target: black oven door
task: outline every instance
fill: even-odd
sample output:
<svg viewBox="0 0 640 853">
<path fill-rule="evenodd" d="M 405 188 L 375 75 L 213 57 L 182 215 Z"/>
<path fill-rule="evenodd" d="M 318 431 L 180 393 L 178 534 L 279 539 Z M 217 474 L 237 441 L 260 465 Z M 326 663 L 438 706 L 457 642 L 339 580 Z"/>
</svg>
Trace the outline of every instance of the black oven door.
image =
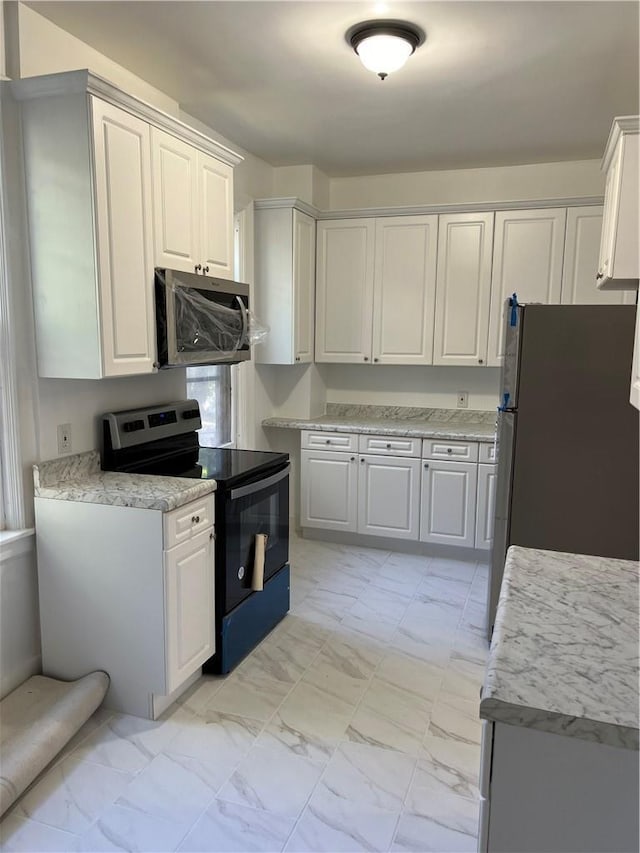
<svg viewBox="0 0 640 853">
<path fill-rule="evenodd" d="M 225 615 L 251 594 L 256 552 L 256 534 L 266 535 L 264 566 L 264 584 L 288 561 L 289 523 L 289 463 L 276 472 L 268 472 L 257 480 L 216 494 L 216 599 L 218 615 Z"/>
</svg>

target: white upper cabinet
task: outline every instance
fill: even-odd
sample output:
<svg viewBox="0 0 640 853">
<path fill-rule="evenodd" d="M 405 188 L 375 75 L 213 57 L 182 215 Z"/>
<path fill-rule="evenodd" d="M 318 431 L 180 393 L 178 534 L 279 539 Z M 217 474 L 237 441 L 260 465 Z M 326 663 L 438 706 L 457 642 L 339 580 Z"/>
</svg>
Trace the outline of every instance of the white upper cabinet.
<svg viewBox="0 0 640 853">
<path fill-rule="evenodd" d="M 95 379 L 153 372 L 156 368 L 156 341 L 153 290 L 155 265 L 193 272 L 197 263 L 209 266 L 209 275 L 228 277 L 232 271 L 232 167 L 242 159 L 231 151 L 86 70 L 81 70 L 11 81 L 11 95 L 20 102 L 38 369 L 41 377 Z"/>
<path fill-rule="evenodd" d="M 198 207 L 200 230 L 200 261 L 206 275 L 232 280 L 234 268 L 233 237 L 233 171 L 230 166 L 202 152 L 198 152 L 198 168 L 199 184 Z"/>
<path fill-rule="evenodd" d="M 374 265 L 375 219 L 366 218 L 345 220 L 326 220 L 318 223 L 317 230 L 316 342 L 315 353 L 317 362 L 363 363 L 371 361 Z"/>
<path fill-rule="evenodd" d="M 152 148 L 154 216 L 155 224 L 155 266 L 191 272 L 201 272 L 214 277 L 231 278 L 233 274 L 233 191 L 231 167 L 200 151 L 183 141 L 157 128 L 151 128 Z"/>
<path fill-rule="evenodd" d="M 635 300 L 635 293 L 631 291 L 609 291 L 599 290 L 596 286 L 595 275 L 598 265 L 598 254 L 602 229 L 603 215 L 603 206 L 570 207 L 567 211 L 566 233 L 561 300 L 563 304 L 633 304 Z"/>
<path fill-rule="evenodd" d="M 97 379 L 102 377 L 149 373 L 154 369 L 155 341 L 153 300 L 153 251 L 149 125 L 124 110 L 81 92 L 29 98 L 22 104 L 22 118 L 34 307 L 39 375 L 43 377 Z"/>
<path fill-rule="evenodd" d="M 601 168 L 606 172 L 604 212 L 597 276 L 597 287 L 604 289 L 637 289 L 640 275 L 640 261 L 638 249 L 638 236 L 640 232 L 639 199 L 640 170 L 639 166 L 640 152 L 639 116 L 629 116 L 614 119 Z"/>
<path fill-rule="evenodd" d="M 316 362 L 409 364 L 432 364 L 437 238 L 437 216 L 397 216 L 369 219 L 325 220 L 317 225 Z"/>
<path fill-rule="evenodd" d="M 197 151 L 190 145 L 156 128 L 151 128 L 155 245 L 155 266 L 170 269 L 179 269 L 186 272 L 193 272 L 199 260 Z"/>
<path fill-rule="evenodd" d="M 460 213 L 439 216 L 438 256 L 433 364 L 482 365 L 487 362 L 487 340 L 488 336 L 494 213 Z"/>
<path fill-rule="evenodd" d="M 255 203 L 255 275 L 254 304 L 257 317 L 269 326 L 270 333 L 264 342 L 255 346 L 254 357 L 258 363 L 282 364 L 307 363 L 313 361 L 315 270 L 315 248 L 316 230 L 314 218 L 293 206 L 297 200 L 283 200 L 286 204 L 274 207 L 270 202 L 264 208 L 260 200 Z"/>
<path fill-rule="evenodd" d="M 488 349 L 488 363 L 495 366 L 502 364 L 504 331 L 503 326 L 505 300 L 515 292 L 520 303 L 560 303 L 566 214 L 566 208 L 530 210 L 498 211 L 495 215 L 495 222 Z"/>
<path fill-rule="evenodd" d="M 409 216 L 378 218 L 375 223 L 375 262 L 373 308 L 373 361 L 386 364 L 432 364 L 438 216 L 426 216 Z"/>
</svg>

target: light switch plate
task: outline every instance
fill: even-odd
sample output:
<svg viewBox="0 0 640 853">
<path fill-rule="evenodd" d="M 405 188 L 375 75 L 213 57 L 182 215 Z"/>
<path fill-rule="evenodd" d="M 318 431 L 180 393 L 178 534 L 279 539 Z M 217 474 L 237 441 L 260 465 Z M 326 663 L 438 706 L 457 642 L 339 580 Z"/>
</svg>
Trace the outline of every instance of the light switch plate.
<svg viewBox="0 0 640 853">
<path fill-rule="evenodd" d="M 464 391 L 458 391 L 457 394 L 457 408 L 468 408 L 468 392 Z"/>
<path fill-rule="evenodd" d="M 71 424 L 67 423 L 58 425 L 57 430 L 58 454 L 66 454 L 70 453 L 72 449 L 71 438 Z"/>
</svg>

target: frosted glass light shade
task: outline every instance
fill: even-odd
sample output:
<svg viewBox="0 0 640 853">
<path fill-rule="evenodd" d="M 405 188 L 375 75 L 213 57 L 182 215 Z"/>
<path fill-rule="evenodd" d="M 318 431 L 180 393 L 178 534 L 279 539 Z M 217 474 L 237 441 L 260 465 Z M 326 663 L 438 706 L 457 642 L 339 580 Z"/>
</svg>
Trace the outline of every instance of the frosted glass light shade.
<svg viewBox="0 0 640 853">
<path fill-rule="evenodd" d="M 386 34 L 379 34 L 367 37 L 358 44 L 356 51 L 363 65 L 368 69 L 379 75 L 386 75 L 401 68 L 413 52 L 414 48 L 407 40 L 398 36 Z"/>
</svg>

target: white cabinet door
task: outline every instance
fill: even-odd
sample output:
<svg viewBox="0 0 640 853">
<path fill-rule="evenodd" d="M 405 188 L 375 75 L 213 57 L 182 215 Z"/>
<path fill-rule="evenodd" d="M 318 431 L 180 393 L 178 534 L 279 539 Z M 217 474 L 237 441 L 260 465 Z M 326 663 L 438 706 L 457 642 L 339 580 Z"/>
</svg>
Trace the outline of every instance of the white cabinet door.
<svg viewBox="0 0 640 853">
<path fill-rule="evenodd" d="M 375 264 L 373 310 L 373 361 L 386 364 L 432 364 L 438 216 L 398 216 L 375 219 Z"/>
<path fill-rule="evenodd" d="M 316 329 L 316 362 L 369 363 L 372 356 L 372 325 L 375 219 L 354 219 L 350 220 L 327 220 L 318 222 L 317 229 Z"/>
<path fill-rule="evenodd" d="M 155 329 L 153 303 L 153 253 L 150 128 L 148 124 L 124 111 L 95 98 L 91 98 L 94 150 L 95 211 L 97 235 L 100 319 L 103 376 L 152 373 L 155 360 Z"/>
<path fill-rule="evenodd" d="M 193 273 L 200 260 L 199 256 L 198 187 L 197 151 L 190 145 L 156 128 L 151 128 L 155 249 L 155 266 Z"/>
<path fill-rule="evenodd" d="M 479 549 L 489 549 L 492 543 L 493 535 L 495 500 L 495 492 L 497 480 L 497 466 L 493 464 L 478 464 L 478 471 L 475 536 L 475 547 Z"/>
<path fill-rule="evenodd" d="M 166 693 L 170 693 L 215 652 L 214 615 L 214 553 L 212 527 L 202 533 L 166 552 L 164 556 L 165 566 L 165 645 L 167 680 Z"/>
<path fill-rule="evenodd" d="M 315 221 L 306 214 L 294 209 L 293 214 L 293 298 L 295 306 L 294 315 L 294 345 L 296 362 L 307 363 L 313 361 L 314 350 L 315 286 Z"/>
<path fill-rule="evenodd" d="M 639 181 L 640 138 L 638 130 L 638 116 L 621 118 L 614 120 L 604 159 L 606 166 L 606 177 L 603 226 L 600 247 L 597 278 L 599 288 L 637 290 L 640 273 L 640 262 L 638 253 L 639 213 Z"/>
<path fill-rule="evenodd" d="M 567 209 L 567 218 L 562 289 L 561 300 L 563 304 L 635 304 L 635 293 L 631 291 L 604 291 L 596 288 L 596 274 L 598 267 L 598 252 L 603 222 L 603 206 L 584 206 Z"/>
<path fill-rule="evenodd" d="M 198 212 L 200 227 L 200 248 L 199 259 L 203 267 L 203 271 L 209 276 L 232 279 L 234 262 L 233 245 L 233 168 L 206 154 L 198 151 L 198 171 L 199 197 Z"/>
<path fill-rule="evenodd" d="M 418 540 L 419 527 L 420 473 L 421 463 L 420 459 L 388 458 L 372 455 L 360 455 L 358 466 L 359 471 L 358 492 L 358 533 L 413 540 Z"/>
<path fill-rule="evenodd" d="M 357 527 L 357 458 L 355 454 L 327 451 L 312 451 L 302 450 L 301 455 L 301 526 L 356 532 Z"/>
<path fill-rule="evenodd" d="M 433 364 L 471 365 L 485 364 L 487 360 L 487 340 L 488 336 L 494 213 L 462 213 L 439 216 L 438 256 Z"/>
<path fill-rule="evenodd" d="M 631 378 L 630 403 L 637 409 L 640 410 L 640 307 L 636 307 L 636 318 L 635 335 L 633 359 Z"/>
<path fill-rule="evenodd" d="M 495 222 L 489 330 L 488 363 L 495 366 L 501 365 L 503 357 L 504 339 L 503 321 L 505 300 L 515 292 L 520 303 L 532 302 L 551 304 L 560 303 L 566 212 L 566 208 L 551 209 L 500 211 L 495 214 Z"/>
<path fill-rule="evenodd" d="M 422 461 L 420 541 L 445 544 L 473 548 L 475 543 L 475 518 L 477 475 L 477 463 L 435 461 Z"/>
</svg>

